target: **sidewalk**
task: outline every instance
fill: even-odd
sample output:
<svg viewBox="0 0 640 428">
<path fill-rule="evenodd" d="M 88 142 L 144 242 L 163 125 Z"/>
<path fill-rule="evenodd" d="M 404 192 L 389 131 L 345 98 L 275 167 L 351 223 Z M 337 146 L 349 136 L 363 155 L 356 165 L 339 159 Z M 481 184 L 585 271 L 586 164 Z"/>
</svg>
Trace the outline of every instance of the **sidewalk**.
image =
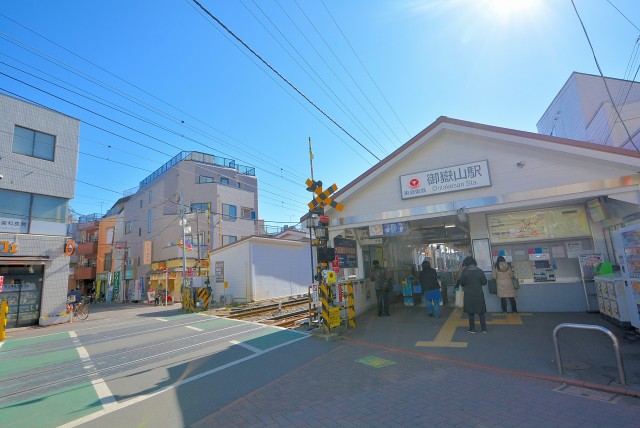
<svg viewBox="0 0 640 428">
<path fill-rule="evenodd" d="M 588 427 L 605 426 L 636 427 L 640 411 L 640 342 L 632 343 L 622 337 L 624 332 L 605 322 L 597 314 L 575 313 L 544 313 L 512 315 L 488 314 L 488 334 L 467 334 L 467 317 L 452 308 L 444 308 L 441 319 L 428 318 L 423 307 L 406 307 L 395 303 L 389 317 L 378 317 L 374 310 L 357 317 L 357 328 L 342 335 L 334 342 L 328 342 L 317 357 L 298 366 L 292 365 L 290 371 L 257 389 L 232 401 L 191 425 L 195 427 L 274 427 L 279 426 L 338 427 L 475 426 L 526 427 L 555 426 Z M 593 331 L 562 331 L 559 336 L 565 371 L 563 376 L 558 375 L 552 332 L 559 323 L 603 324 L 619 337 L 628 386 L 620 385 L 610 337 Z M 286 349 L 290 355 L 296 353 L 296 346 L 313 346 L 304 341 Z M 265 358 L 286 358 L 275 353 L 266 354 Z"/>
<path fill-rule="evenodd" d="M 440 319 L 428 318 L 423 307 L 407 307 L 395 303 L 391 317 L 378 317 L 371 311 L 359 318 L 357 328 L 346 335 L 351 340 L 379 346 L 395 348 L 461 364 L 484 368 L 499 369 L 504 372 L 535 378 L 556 380 L 615 393 L 640 397 L 640 337 L 629 330 L 623 330 L 601 318 L 598 313 L 524 313 L 514 314 L 490 313 L 486 316 L 488 334 L 481 334 L 478 320 L 476 315 L 476 334 L 468 334 L 468 318 L 460 309 L 443 307 Z M 559 374 L 553 337 L 554 328 L 563 323 L 598 325 L 610 330 L 617 338 L 627 385 L 621 384 L 612 338 L 600 331 L 564 328 L 557 335 L 564 374 Z"/>
</svg>

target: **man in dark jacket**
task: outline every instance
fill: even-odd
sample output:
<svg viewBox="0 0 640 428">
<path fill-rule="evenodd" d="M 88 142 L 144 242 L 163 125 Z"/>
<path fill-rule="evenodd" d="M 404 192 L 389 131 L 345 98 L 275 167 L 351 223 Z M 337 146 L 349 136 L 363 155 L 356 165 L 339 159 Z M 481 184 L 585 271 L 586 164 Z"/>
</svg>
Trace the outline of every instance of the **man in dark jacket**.
<svg viewBox="0 0 640 428">
<path fill-rule="evenodd" d="M 437 278 L 437 274 L 436 270 L 432 268 L 428 260 L 424 260 L 422 263 L 422 270 L 419 274 L 419 281 L 424 293 L 427 311 L 428 316 L 438 318 L 440 313 L 440 301 L 443 299 L 440 291 L 441 288 Z"/>
<path fill-rule="evenodd" d="M 477 261 L 472 257 L 466 257 L 462 262 L 463 269 L 457 284 L 462 286 L 464 291 L 464 312 L 468 314 L 469 320 L 469 333 L 476 333 L 475 328 L 475 314 L 478 313 L 482 332 L 486 334 L 486 323 L 485 319 L 486 305 L 482 286 L 487 284 L 487 279 L 483 271 L 477 267 Z"/>
<path fill-rule="evenodd" d="M 389 316 L 389 300 L 388 291 L 386 290 L 387 282 L 387 278 L 385 270 L 380 265 L 379 260 L 373 260 L 373 267 L 371 273 L 371 280 L 374 284 L 376 292 L 378 309 L 378 316 Z"/>
</svg>

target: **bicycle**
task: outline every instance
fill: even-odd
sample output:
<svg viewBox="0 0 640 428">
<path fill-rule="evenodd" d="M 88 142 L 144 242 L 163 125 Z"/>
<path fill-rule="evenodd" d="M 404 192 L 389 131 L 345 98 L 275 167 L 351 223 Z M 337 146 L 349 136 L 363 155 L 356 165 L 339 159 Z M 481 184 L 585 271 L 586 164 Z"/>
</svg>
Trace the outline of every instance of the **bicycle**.
<svg viewBox="0 0 640 428">
<path fill-rule="evenodd" d="M 86 320 L 89 315 L 89 311 L 90 297 L 83 297 L 82 302 L 78 304 L 69 303 L 69 310 L 73 317 L 77 317 L 81 320 Z"/>
</svg>

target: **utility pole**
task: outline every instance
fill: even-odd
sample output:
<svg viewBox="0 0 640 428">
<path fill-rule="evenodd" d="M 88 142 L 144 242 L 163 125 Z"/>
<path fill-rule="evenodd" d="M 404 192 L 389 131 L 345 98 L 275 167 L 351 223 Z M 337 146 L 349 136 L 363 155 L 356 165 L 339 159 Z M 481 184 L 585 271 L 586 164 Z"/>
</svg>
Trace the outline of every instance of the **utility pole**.
<svg viewBox="0 0 640 428">
<path fill-rule="evenodd" d="M 181 188 L 180 193 L 181 212 L 182 240 L 183 257 L 182 276 L 182 280 L 181 293 L 186 285 L 186 235 L 185 231 L 186 227 L 186 217 L 185 212 L 183 191 Z"/>
</svg>

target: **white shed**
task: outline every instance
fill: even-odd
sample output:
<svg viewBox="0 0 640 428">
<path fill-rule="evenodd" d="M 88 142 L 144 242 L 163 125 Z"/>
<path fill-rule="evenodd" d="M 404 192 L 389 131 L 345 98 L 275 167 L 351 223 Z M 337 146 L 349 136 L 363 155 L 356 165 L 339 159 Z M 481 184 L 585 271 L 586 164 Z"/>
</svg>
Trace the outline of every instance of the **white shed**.
<svg viewBox="0 0 640 428">
<path fill-rule="evenodd" d="M 211 283 L 215 301 L 228 303 L 237 302 L 248 302 L 276 298 L 293 295 L 306 294 L 312 283 L 313 269 L 315 265 L 315 250 L 313 255 L 308 241 L 292 240 L 253 236 L 238 241 L 212 251 L 210 255 L 211 277 Z"/>
</svg>

